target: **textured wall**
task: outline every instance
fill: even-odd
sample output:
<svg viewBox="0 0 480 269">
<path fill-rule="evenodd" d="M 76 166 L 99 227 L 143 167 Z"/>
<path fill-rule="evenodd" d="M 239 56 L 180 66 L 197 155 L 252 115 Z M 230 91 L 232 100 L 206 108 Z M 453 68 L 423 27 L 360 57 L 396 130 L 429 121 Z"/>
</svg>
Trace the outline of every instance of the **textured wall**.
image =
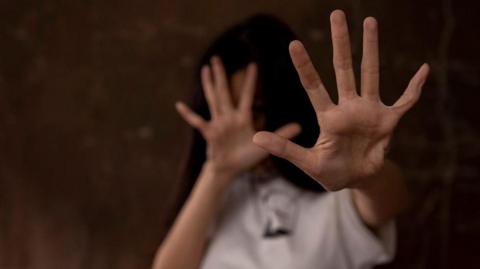
<svg viewBox="0 0 480 269">
<path fill-rule="evenodd" d="M 328 20 L 328 13 L 335 8 L 345 9 L 349 17 L 354 43 L 353 49 L 356 63 L 360 62 L 362 18 L 371 14 L 379 19 L 381 33 L 382 92 L 385 102 L 390 103 L 401 94 L 409 78 L 423 61 L 431 62 L 433 71 L 420 102 L 401 122 L 393 146 L 392 157 L 404 167 L 413 193 L 412 207 L 400 220 L 400 246 L 398 260 L 387 268 L 478 268 L 477 253 L 480 240 L 479 119 L 476 115 L 480 86 L 479 45 L 476 1 L 459 0 L 375 1 L 345 0 L 251 1 L 226 1 L 104 0 L 66 1 L 0 0 L 0 268 L 146 268 L 150 263 L 154 252 L 167 228 L 165 218 L 171 207 L 178 169 L 188 140 L 188 128 L 173 111 L 173 101 L 187 96 L 196 59 L 214 36 L 227 26 L 255 12 L 270 12 L 286 20 L 305 41 L 327 85 L 334 88 Z"/>
</svg>

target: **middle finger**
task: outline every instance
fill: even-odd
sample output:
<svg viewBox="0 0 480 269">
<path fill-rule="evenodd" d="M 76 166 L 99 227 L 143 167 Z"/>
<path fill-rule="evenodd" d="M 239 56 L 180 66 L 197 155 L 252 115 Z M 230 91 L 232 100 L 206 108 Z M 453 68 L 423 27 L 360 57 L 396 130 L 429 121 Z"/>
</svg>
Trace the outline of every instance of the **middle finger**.
<svg viewBox="0 0 480 269">
<path fill-rule="evenodd" d="M 339 103 L 344 99 L 349 99 L 357 96 L 356 91 L 354 74 L 352 65 L 352 61 L 350 43 L 347 23 L 344 12 L 340 10 L 333 11 L 330 18 L 331 22 L 331 31 L 333 47 L 333 60 L 336 78 L 339 97 Z"/>
<path fill-rule="evenodd" d="M 225 69 L 220 58 L 218 56 L 214 56 L 211 60 L 214 78 L 214 82 L 216 94 L 218 95 L 219 107 L 223 113 L 232 111 L 233 107 L 226 74 Z"/>
</svg>

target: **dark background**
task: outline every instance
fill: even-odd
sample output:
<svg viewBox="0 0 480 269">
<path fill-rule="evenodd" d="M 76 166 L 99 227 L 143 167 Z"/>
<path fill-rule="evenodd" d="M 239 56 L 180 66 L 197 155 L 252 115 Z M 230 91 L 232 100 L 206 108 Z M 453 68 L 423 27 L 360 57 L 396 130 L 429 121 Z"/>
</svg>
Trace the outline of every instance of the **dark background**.
<svg viewBox="0 0 480 269">
<path fill-rule="evenodd" d="M 371 15 L 379 19 L 381 38 L 382 99 L 389 105 L 399 96 L 418 67 L 426 60 L 432 65 L 433 70 L 419 103 L 401 122 L 393 142 L 391 155 L 405 170 L 412 192 L 412 206 L 399 220 L 399 250 L 397 260 L 387 268 L 480 268 L 478 257 L 480 237 L 479 126 L 478 101 L 480 97 L 479 10 L 474 1 L 458 0 L 376 1 L 345 0 L 247 1 L 238 0 L 176 1 L 154 0 L 124 1 L 102 0 L 66 1 L 0 0 L 0 269 L 45 268 L 149 268 L 155 250 L 167 230 L 167 219 L 177 192 L 178 173 L 188 142 L 189 129 L 174 112 L 173 102 L 188 96 L 197 59 L 213 37 L 228 26 L 256 12 L 274 13 L 284 19 L 304 40 L 327 86 L 334 89 L 328 16 L 333 9 L 340 8 L 346 11 L 350 21 L 355 61 L 358 67 L 361 57 L 361 36 L 362 18 Z"/>
</svg>

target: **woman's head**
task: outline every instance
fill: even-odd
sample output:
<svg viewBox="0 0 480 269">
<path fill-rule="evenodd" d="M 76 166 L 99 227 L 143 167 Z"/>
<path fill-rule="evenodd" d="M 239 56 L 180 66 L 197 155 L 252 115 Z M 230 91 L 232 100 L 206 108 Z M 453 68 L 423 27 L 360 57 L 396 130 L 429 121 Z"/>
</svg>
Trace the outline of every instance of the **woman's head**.
<svg viewBox="0 0 480 269">
<path fill-rule="evenodd" d="M 193 99 L 191 106 L 197 113 L 207 119 L 210 117 L 207 103 L 201 87 L 200 77 L 201 67 L 209 64 L 212 57 L 216 56 L 220 57 L 224 65 L 226 73 L 234 89 L 238 89 L 237 85 L 241 79 L 243 71 L 251 61 L 256 63 L 258 71 L 258 80 L 256 92 L 252 108 L 255 122 L 260 123 L 257 127 L 264 130 L 273 131 L 288 123 L 297 122 L 302 126 L 302 133 L 293 140 L 303 146 L 310 147 L 315 143 L 319 131 L 314 111 L 300 82 L 288 52 L 288 45 L 292 40 L 297 39 L 294 33 L 283 23 L 274 17 L 267 15 L 256 15 L 232 27 L 219 36 L 210 46 L 200 60 L 195 76 L 196 82 Z M 206 145 L 199 131 L 194 131 L 189 158 L 187 163 L 185 177 L 186 189 L 190 189 L 198 175 L 205 158 Z M 291 163 L 279 158 L 271 157 L 275 170 L 297 186 L 314 191 L 321 191 L 323 188 Z M 233 97 L 238 93 L 232 93 Z"/>
</svg>

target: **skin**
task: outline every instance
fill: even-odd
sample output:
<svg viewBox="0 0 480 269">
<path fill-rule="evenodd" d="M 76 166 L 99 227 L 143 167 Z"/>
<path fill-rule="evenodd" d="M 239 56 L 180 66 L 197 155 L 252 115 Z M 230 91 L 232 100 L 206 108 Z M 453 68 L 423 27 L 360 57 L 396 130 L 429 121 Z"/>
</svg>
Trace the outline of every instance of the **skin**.
<svg viewBox="0 0 480 269">
<path fill-rule="evenodd" d="M 176 108 L 180 115 L 192 126 L 200 131 L 207 143 L 207 157 L 200 174 L 192 191 L 169 233 L 158 251 L 153 265 L 154 269 L 167 268 L 198 268 L 207 242 L 207 232 L 222 201 L 222 197 L 235 175 L 241 172 L 252 168 L 266 158 L 270 154 L 253 143 L 252 138 L 255 133 L 254 122 L 251 110 L 256 83 L 257 67 L 253 64 L 249 65 L 246 70 L 239 72 L 233 76 L 230 87 L 222 63 L 218 57 L 213 57 L 210 66 L 206 66 L 202 69 L 201 76 L 204 93 L 212 116 L 210 121 L 206 121 L 181 102 L 176 103 Z M 300 132 L 300 125 L 292 123 L 280 128 L 274 133 L 281 137 L 292 138 Z"/>
<path fill-rule="evenodd" d="M 406 204 L 407 194 L 403 177 L 395 164 L 385 159 L 385 152 L 394 129 L 404 113 L 409 110 L 418 99 L 429 70 L 428 65 L 423 65 L 411 80 L 404 93 L 393 106 L 384 106 L 379 97 L 379 70 L 377 24 L 373 17 L 364 20 L 364 39 L 360 95 L 356 91 L 347 25 L 344 13 L 338 10 L 331 14 L 331 28 L 334 51 L 333 59 L 339 96 L 338 105 L 332 102 L 303 45 L 298 41 L 293 41 L 289 48 L 292 60 L 316 113 L 321 132 L 315 145 L 311 148 L 304 148 L 289 141 L 301 131 L 298 124 L 290 123 L 274 132 L 255 132 L 251 108 L 255 89 L 256 69 L 254 64 L 249 65 L 245 71 L 234 75 L 229 83 L 219 57 L 213 57 L 211 65 L 202 68 L 202 84 L 212 117 L 208 122 L 179 101 L 176 105 L 179 114 L 192 126 L 201 132 L 207 143 L 207 159 L 191 194 L 166 238 L 157 253 L 153 268 L 199 268 L 207 242 L 207 232 L 222 200 L 223 194 L 237 173 L 251 169 L 267 157 L 269 153 L 289 160 L 330 191 L 349 189 L 358 212 L 365 225 L 374 231 L 395 217 Z"/>
</svg>

